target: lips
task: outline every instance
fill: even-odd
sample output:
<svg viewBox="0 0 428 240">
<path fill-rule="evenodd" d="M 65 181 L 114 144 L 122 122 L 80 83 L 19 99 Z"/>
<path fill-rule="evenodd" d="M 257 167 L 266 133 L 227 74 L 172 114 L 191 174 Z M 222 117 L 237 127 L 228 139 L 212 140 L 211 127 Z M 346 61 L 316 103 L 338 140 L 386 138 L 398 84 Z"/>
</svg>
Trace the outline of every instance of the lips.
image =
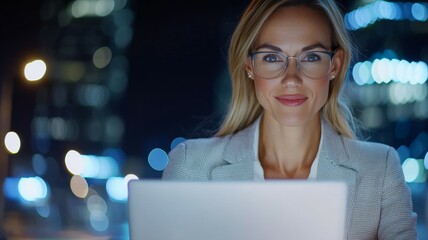
<svg viewBox="0 0 428 240">
<path fill-rule="evenodd" d="M 293 107 L 301 105 L 308 99 L 306 96 L 298 94 L 294 94 L 290 95 L 285 95 L 277 96 L 276 99 L 282 104 L 286 106 L 290 106 Z"/>
</svg>

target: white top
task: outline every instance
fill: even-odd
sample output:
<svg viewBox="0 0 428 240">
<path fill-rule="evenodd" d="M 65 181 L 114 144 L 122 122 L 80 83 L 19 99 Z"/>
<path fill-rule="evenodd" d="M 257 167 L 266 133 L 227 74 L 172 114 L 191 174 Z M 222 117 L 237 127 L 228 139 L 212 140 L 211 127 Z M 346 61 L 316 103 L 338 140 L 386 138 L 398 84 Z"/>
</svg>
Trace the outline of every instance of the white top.
<svg viewBox="0 0 428 240">
<path fill-rule="evenodd" d="M 263 181 L 265 180 L 264 176 L 264 172 L 259 159 L 258 155 L 258 151 L 259 135 L 260 121 L 261 117 L 259 117 L 256 121 L 256 128 L 254 136 L 253 147 L 254 152 L 255 156 L 254 167 L 254 181 Z M 319 150 L 321 146 L 323 138 L 322 135 L 323 133 L 321 129 L 321 138 L 319 146 L 317 152 L 317 154 L 312 164 L 309 175 L 307 179 L 311 180 L 315 180 L 317 175 L 317 171 L 319 159 Z"/>
</svg>

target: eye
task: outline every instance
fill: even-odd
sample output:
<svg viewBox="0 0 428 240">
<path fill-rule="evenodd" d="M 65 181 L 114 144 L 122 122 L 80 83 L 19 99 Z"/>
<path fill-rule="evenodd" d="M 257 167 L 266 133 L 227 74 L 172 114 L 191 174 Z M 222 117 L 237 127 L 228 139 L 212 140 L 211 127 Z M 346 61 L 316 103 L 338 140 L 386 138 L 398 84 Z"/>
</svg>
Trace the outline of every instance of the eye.
<svg viewBox="0 0 428 240">
<path fill-rule="evenodd" d="M 309 52 L 305 53 L 302 57 L 301 61 L 306 62 L 315 62 L 320 61 L 322 57 L 318 53 L 314 52 Z"/>
<path fill-rule="evenodd" d="M 263 55 L 263 60 L 269 63 L 283 62 L 284 61 L 283 56 L 282 58 L 279 54 L 271 53 L 265 53 L 267 54 Z"/>
</svg>

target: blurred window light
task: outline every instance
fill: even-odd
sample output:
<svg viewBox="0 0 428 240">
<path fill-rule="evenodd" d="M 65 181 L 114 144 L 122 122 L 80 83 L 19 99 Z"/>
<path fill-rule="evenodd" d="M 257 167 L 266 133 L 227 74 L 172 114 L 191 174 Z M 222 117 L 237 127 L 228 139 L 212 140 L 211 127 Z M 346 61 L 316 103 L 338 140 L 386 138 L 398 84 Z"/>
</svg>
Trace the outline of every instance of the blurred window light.
<svg viewBox="0 0 428 240">
<path fill-rule="evenodd" d="M 45 75 L 47 68 L 45 62 L 41 60 L 34 60 L 33 62 L 27 63 L 24 69 L 24 74 L 25 78 L 29 81 L 35 81 L 39 80 Z"/>
<path fill-rule="evenodd" d="M 122 26 L 117 29 L 114 35 L 114 41 L 115 45 L 119 48 L 124 48 L 128 46 L 131 42 L 133 37 L 133 29 L 129 26 Z"/>
<path fill-rule="evenodd" d="M 428 79 L 428 65 L 424 62 L 421 61 L 417 62 L 408 62 L 407 60 L 389 59 L 383 58 L 381 59 L 376 59 L 372 62 L 368 61 L 356 63 L 353 68 L 352 75 L 355 82 L 360 85 L 370 84 L 374 82 L 378 84 L 386 83 L 390 83 L 391 81 L 396 82 L 414 85 L 420 84 L 424 84 Z"/>
<path fill-rule="evenodd" d="M 413 3 L 415 4 L 412 4 L 411 11 L 413 16 L 415 20 L 420 21 L 427 21 L 428 17 L 428 9 L 426 4 L 417 3 Z"/>
<path fill-rule="evenodd" d="M 80 153 L 74 150 L 69 150 L 66 155 L 65 158 L 65 164 L 68 171 L 74 175 L 79 175 L 83 172 L 84 168 L 84 161 Z"/>
<path fill-rule="evenodd" d="M 75 175 L 71 178 L 70 183 L 70 188 L 73 194 L 79 198 L 84 198 L 88 195 L 89 189 L 87 181 L 82 177 L 78 175 Z"/>
<path fill-rule="evenodd" d="M 86 204 L 87 204 L 87 207 L 90 213 L 96 212 L 106 214 L 108 209 L 107 204 L 103 198 L 102 198 L 98 195 L 90 195 L 92 196 L 88 197 Z"/>
<path fill-rule="evenodd" d="M 113 16 L 113 20 L 116 27 L 129 26 L 134 22 L 135 16 L 133 12 L 129 9 L 124 9 L 119 11 L 118 12 L 117 10 Z"/>
<path fill-rule="evenodd" d="M 101 213 L 97 212 L 94 212 L 90 213 L 90 218 L 89 216 L 90 223 L 93 229 L 99 232 L 103 232 L 107 230 L 109 226 L 109 220 L 106 214 Z"/>
<path fill-rule="evenodd" d="M 398 83 L 393 83 L 388 86 L 388 97 L 391 103 L 397 105 L 417 102 L 423 102 L 427 99 L 428 93 L 428 86 L 424 84 L 425 85 L 413 85 Z"/>
<path fill-rule="evenodd" d="M 361 116 L 362 121 L 365 127 L 372 128 L 378 128 L 382 126 L 384 122 L 383 114 L 381 109 L 376 107 L 367 107 L 369 108 L 365 108 Z"/>
<path fill-rule="evenodd" d="M 112 52 L 109 47 L 102 47 L 98 49 L 97 49 L 93 55 L 93 62 L 96 67 L 100 69 L 106 67 L 110 62 L 112 58 Z"/>
<path fill-rule="evenodd" d="M 416 183 L 425 182 L 427 178 L 426 170 L 425 169 L 423 164 L 423 160 L 419 159 L 409 158 L 403 162 L 402 167 L 406 183 L 407 182 L 412 183 Z"/>
<path fill-rule="evenodd" d="M 11 131 L 6 134 L 4 140 L 4 144 L 7 150 L 10 154 L 14 154 L 18 153 L 21 147 L 21 142 L 20 138 L 16 132 Z"/>
<path fill-rule="evenodd" d="M 52 70 L 52 74 L 55 79 L 61 79 L 62 81 L 69 82 L 76 82 L 83 78 L 87 72 L 85 63 L 84 63 L 80 61 L 76 61 L 66 60 L 68 61 L 60 60 L 62 61 L 58 60 L 55 62 L 55 66 Z"/>
<path fill-rule="evenodd" d="M 401 11 L 401 10 L 397 3 L 388 2 L 384 1 L 380 1 L 378 4 L 378 17 L 381 19 L 387 19 L 392 20 L 397 19 L 398 15 L 399 15 L 398 12 Z"/>
<path fill-rule="evenodd" d="M 122 164 L 125 160 L 126 162 L 126 155 L 124 151 L 122 149 L 118 148 L 106 148 L 102 153 L 103 156 L 108 156 L 113 158 L 117 163 Z"/>
<path fill-rule="evenodd" d="M 428 169 L 428 152 L 427 152 L 424 158 L 424 166 L 427 171 Z"/>
<path fill-rule="evenodd" d="M 137 180 L 139 179 L 138 176 L 137 176 L 134 174 L 127 174 L 124 178 L 124 180 L 126 184 L 126 186 L 129 182 L 129 181 L 133 180 Z"/>
<path fill-rule="evenodd" d="M 10 177 L 6 177 L 3 184 L 3 193 L 5 197 L 12 199 L 18 200 L 20 199 L 20 195 L 18 189 L 18 184 L 20 179 L 18 178 Z"/>
<path fill-rule="evenodd" d="M 109 156 L 82 155 L 81 156 L 83 163 L 83 170 L 80 175 L 86 178 L 103 179 L 107 179 L 111 177 L 117 176 L 119 173 L 119 168 L 118 164 L 116 160 Z"/>
<path fill-rule="evenodd" d="M 414 115 L 415 113 L 416 118 L 421 119 L 428 119 L 428 99 L 425 99 L 425 101 L 416 102 L 413 107 Z"/>
<path fill-rule="evenodd" d="M 364 62 L 359 62 L 355 64 L 352 74 L 353 74 L 353 78 L 358 85 L 372 84 L 374 81 L 371 72 L 372 67 L 372 63 L 370 61 L 366 61 Z"/>
<path fill-rule="evenodd" d="M 39 154 L 34 154 L 32 158 L 32 165 L 35 172 L 39 175 L 43 175 L 46 173 L 47 169 L 47 162 L 43 155 Z"/>
<path fill-rule="evenodd" d="M 38 214 L 42 217 L 47 218 L 50 216 L 51 209 L 49 204 L 45 204 L 36 206 L 36 210 Z"/>
<path fill-rule="evenodd" d="M 167 153 L 163 150 L 159 148 L 155 148 L 150 152 L 148 156 L 148 160 L 149 164 L 154 170 L 161 171 L 165 169 L 169 162 L 169 158 Z"/>
<path fill-rule="evenodd" d="M 398 2 L 376 1 L 375 2 L 362 6 L 356 9 L 345 14 L 344 19 L 346 28 L 352 30 L 357 30 L 368 26 L 378 21 L 383 19 L 390 20 L 397 20 L 426 21 L 428 17 L 427 5 L 424 3 Z"/>
<path fill-rule="evenodd" d="M 110 14 L 114 9 L 115 5 L 115 1 L 113 0 L 75 0 L 75 1 L 71 3 L 71 8 L 70 6 L 71 13 L 74 18 L 91 17 L 104 17 Z"/>
<path fill-rule="evenodd" d="M 126 202 L 128 198 L 128 187 L 127 183 L 128 183 L 124 178 L 120 177 L 112 177 L 107 180 L 106 185 L 106 190 L 109 196 L 112 201 L 121 202 Z"/>
<path fill-rule="evenodd" d="M 67 123 L 64 119 L 59 117 L 55 117 L 55 118 L 50 119 L 50 134 L 53 139 L 59 140 L 63 140 L 67 138 Z"/>
<path fill-rule="evenodd" d="M 397 148 L 397 152 L 399 155 L 401 162 L 404 162 L 404 160 L 410 158 L 410 152 L 407 146 L 403 145 L 401 145 L 401 146 Z"/>
<path fill-rule="evenodd" d="M 48 187 L 46 183 L 42 178 L 38 177 L 30 177 L 26 178 L 21 178 L 19 181 L 18 186 L 18 190 L 21 197 L 26 201 L 33 202 L 46 199 L 48 196 Z"/>
<path fill-rule="evenodd" d="M 80 86 L 77 91 L 77 97 L 80 104 L 84 106 L 91 107 L 101 107 L 105 105 L 108 101 L 110 97 L 108 89 L 104 86 L 96 84 L 86 84 Z"/>
<path fill-rule="evenodd" d="M 182 137 L 177 137 L 175 138 L 174 138 L 170 145 L 170 149 L 172 150 L 173 149 L 179 144 L 185 141 L 187 139 Z"/>
<path fill-rule="evenodd" d="M 127 86 L 128 82 L 128 77 L 126 71 L 123 70 L 118 68 L 114 68 L 116 69 L 111 70 L 109 74 L 109 78 L 107 80 L 107 85 L 110 91 L 114 93 L 119 94 L 124 92 Z"/>
<path fill-rule="evenodd" d="M 121 117 L 117 116 L 110 116 L 106 119 L 105 124 L 105 137 L 107 142 L 115 144 L 120 142 L 125 131 L 125 125 Z"/>
<path fill-rule="evenodd" d="M 36 136 L 38 138 L 44 138 L 49 136 L 49 119 L 46 117 L 34 117 L 32 121 L 32 134 Z"/>
<path fill-rule="evenodd" d="M 361 91 L 358 91 L 358 101 L 365 107 L 376 106 L 380 104 L 383 104 L 385 100 L 384 101 L 385 96 L 383 96 L 385 91 L 384 90 L 381 86 L 377 85 L 366 85 L 360 87 Z"/>
<path fill-rule="evenodd" d="M 123 8 L 127 5 L 128 0 L 115 0 L 115 10 L 119 10 Z"/>
<path fill-rule="evenodd" d="M 113 0 L 99 0 L 96 2 L 95 9 L 95 14 L 100 17 L 103 17 L 108 15 L 114 10 L 115 6 L 115 1 Z"/>
</svg>

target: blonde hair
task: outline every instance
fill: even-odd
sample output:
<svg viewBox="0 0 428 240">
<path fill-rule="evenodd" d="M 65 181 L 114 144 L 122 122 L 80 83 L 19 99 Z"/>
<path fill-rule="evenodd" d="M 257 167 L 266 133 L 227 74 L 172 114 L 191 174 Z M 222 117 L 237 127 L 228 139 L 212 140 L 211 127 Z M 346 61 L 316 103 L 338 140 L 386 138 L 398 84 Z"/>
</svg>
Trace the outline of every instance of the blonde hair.
<svg viewBox="0 0 428 240">
<path fill-rule="evenodd" d="M 329 96 L 326 103 L 321 110 L 322 116 L 334 129 L 337 133 L 348 137 L 355 138 L 356 127 L 352 113 L 342 93 L 342 89 L 347 76 L 348 67 L 352 57 L 352 45 L 348 34 L 345 28 L 343 20 L 343 16 L 334 0 L 253 0 L 244 12 L 232 36 L 229 48 L 229 68 L 232 84 L 232 97 L 227 114 L 224 119 L 222 124 L 216 134 L 216 136 L 222 136 L 234 133 L 247 127 L 262 113 L 263 109 L 256 97 L 254 83 L 247 78 L 244 67 L 249 51 L 253 45 L 264 23 L 277 8 L 285 6 L 305 6 L 322 11 L 328 18 L 331 24 L 333 45 L 343 50 L 344 56 L 341 68 L 334 80 L 330 82 Z"/>
</svg>

